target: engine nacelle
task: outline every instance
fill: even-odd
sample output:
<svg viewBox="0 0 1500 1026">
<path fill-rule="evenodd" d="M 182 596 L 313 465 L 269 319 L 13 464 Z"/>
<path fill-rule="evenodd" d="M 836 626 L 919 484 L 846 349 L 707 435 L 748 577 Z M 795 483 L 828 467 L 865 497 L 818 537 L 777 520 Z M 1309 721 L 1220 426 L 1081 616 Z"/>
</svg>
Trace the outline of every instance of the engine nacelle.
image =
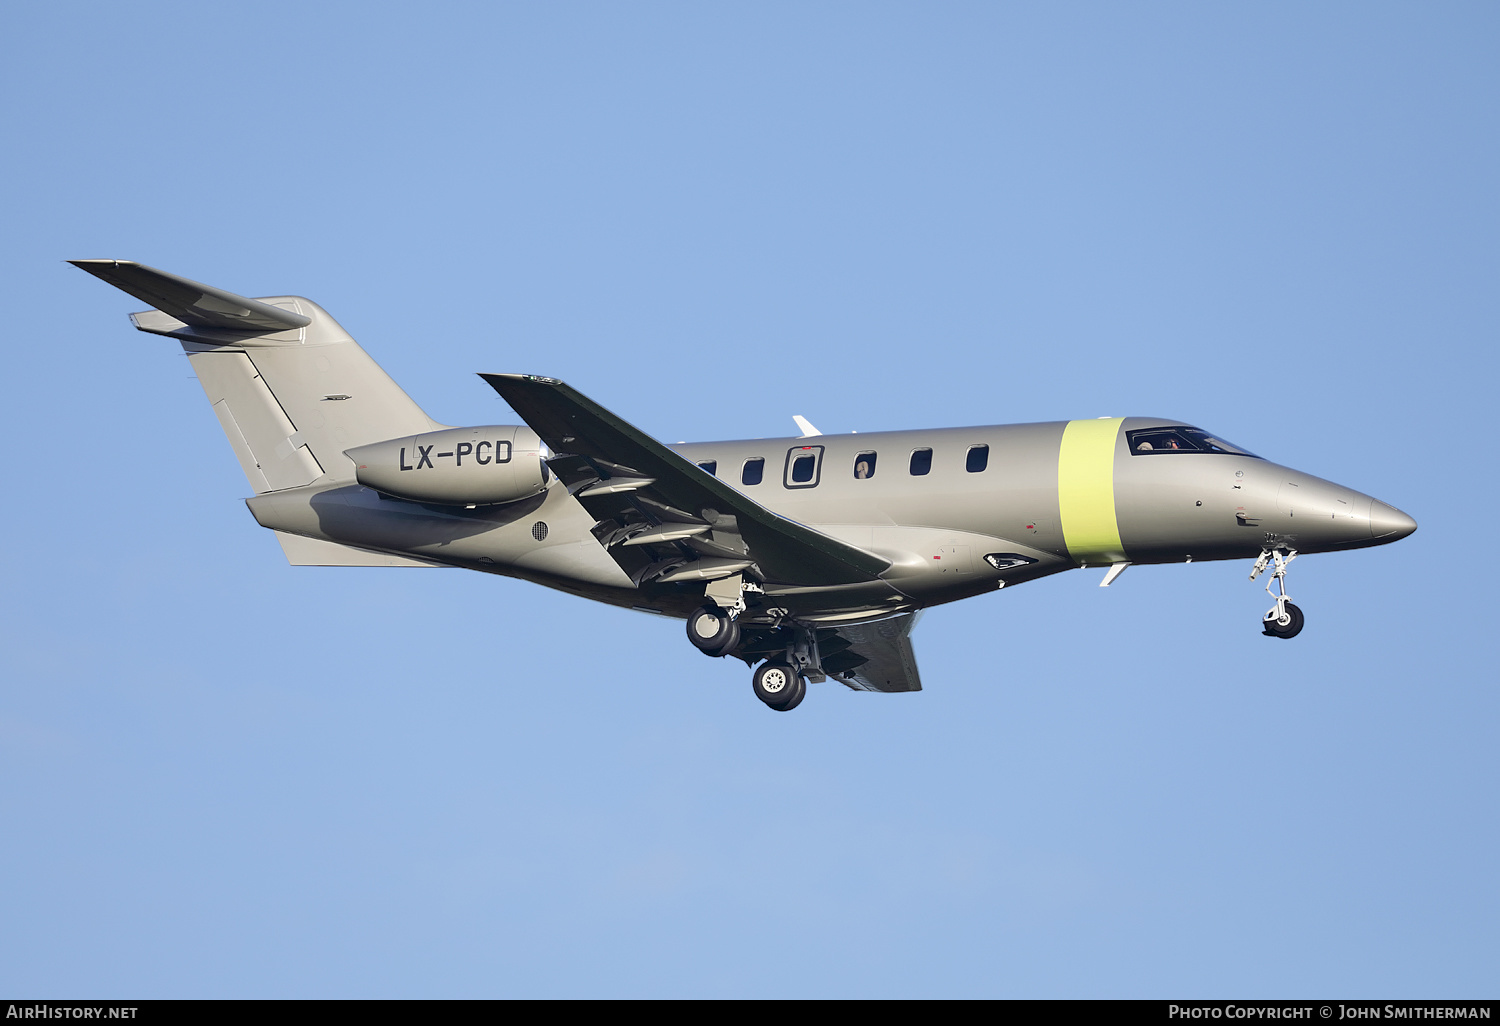
<svg viewBox="0 0 1500 1026">
<path fill-rule="evenodd" d="M 447 505 L 488 505 L 512 502 L 538 494 L 546 488 L 550 477 L 539 435 L 525 426 L 485 426 L 446 429 L 352 448 L 344 453 L 355 462 L 357 482 L 386 494 L 414 501 Z"/>
</svg>

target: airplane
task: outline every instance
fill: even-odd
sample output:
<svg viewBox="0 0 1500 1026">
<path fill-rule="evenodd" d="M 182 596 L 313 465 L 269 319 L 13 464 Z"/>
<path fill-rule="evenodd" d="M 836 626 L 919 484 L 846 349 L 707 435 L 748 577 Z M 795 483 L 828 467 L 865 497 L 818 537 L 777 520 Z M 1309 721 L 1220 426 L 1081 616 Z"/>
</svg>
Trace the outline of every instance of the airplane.
<svg viewBox="0 0 1500 1026">
<path fill-rule="evenodd" d="M 1077 568 L 1103 568 L 1107 587 L 1130 565 L 1250 558 L 1274 604 L 1260 620 L 1263 635 L 1288 640 L 1303 630 L 1305 614 L 1287 597 L 1287 566 L 1300 555 L 1389 544 L 1416 530 L 1413 518 L 1370 495 L 1271 462 L 1196 426 L 1161 417 L 1124 417 L 829 436 L 798 415 L 799 437 L 665 445 L 556 378 L 516 373 L 480 374 L 525 424 L 449 427 L 432 420 L 320 306 L 300 296 L 247 298 L 127 260 L 92 259 L 69 262 L 153 307 L 130 317 L 138 330 L 179 340 L 256 495 L 244 500 L 258 524 L 275 532 L 291 565 L 457 567 L 514 577 L 592 600 L 682 619 L 690 642 L 709 657 L 736 657 L 751 667 L 754 695 L 773 711 L 791 711 L 805 698 L 807 684 L 833 679 L 857 691 L 910 692 L 922 689 L 910 636 L 921 610 Z"/>
</svg>

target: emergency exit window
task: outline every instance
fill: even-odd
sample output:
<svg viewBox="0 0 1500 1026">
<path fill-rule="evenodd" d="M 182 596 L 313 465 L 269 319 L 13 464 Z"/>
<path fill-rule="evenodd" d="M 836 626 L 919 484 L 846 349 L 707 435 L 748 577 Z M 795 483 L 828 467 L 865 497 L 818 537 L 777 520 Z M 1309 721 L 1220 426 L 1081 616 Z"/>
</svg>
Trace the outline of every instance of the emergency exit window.
<svg viewBox="0 0 1500 1026">
<path fill-rule="evenodd" d="M 818 486 L 820 476 L 820 465 L 824 450 L 823 446 L 798 446 L 788 451 L 783 484 L 788 488 L 809 488 Z"/>
</svg>

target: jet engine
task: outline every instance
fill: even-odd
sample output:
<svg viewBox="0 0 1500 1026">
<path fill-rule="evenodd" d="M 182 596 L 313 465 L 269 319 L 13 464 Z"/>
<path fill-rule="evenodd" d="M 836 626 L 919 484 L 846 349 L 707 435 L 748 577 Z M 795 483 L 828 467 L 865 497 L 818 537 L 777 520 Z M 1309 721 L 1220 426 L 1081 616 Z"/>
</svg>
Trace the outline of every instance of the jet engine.
<svg viewBox="0 0 1500 1026">
<path fill-rule="evenodd" d="M 355 462 L 358 483 L 392 496 L 427 503 L 468 506 L 508 503 L 534 496 L 545 489 L 550 477 L 541 440 L 535 432 L 525 426 L 484 426 L 445 429 L 352 448 L 344 453 Z"/>
</svg>

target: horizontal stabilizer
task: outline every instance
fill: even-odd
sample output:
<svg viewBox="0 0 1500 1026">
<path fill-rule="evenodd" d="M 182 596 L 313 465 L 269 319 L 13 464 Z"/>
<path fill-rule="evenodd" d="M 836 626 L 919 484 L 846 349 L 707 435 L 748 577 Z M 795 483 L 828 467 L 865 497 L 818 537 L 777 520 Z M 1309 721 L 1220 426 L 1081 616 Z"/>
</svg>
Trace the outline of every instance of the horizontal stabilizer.
<svg viewBox="0 0 1500 1026">
<path fill-rule="evenodd" d="M 224 329 L 248 332 L 274 332 L 306 327 L 311 321 L 310 317 L 219 289 L 131 261 L 101 259 L 69 260 L 69 262 L 191 327 Z"/>
</svg>

